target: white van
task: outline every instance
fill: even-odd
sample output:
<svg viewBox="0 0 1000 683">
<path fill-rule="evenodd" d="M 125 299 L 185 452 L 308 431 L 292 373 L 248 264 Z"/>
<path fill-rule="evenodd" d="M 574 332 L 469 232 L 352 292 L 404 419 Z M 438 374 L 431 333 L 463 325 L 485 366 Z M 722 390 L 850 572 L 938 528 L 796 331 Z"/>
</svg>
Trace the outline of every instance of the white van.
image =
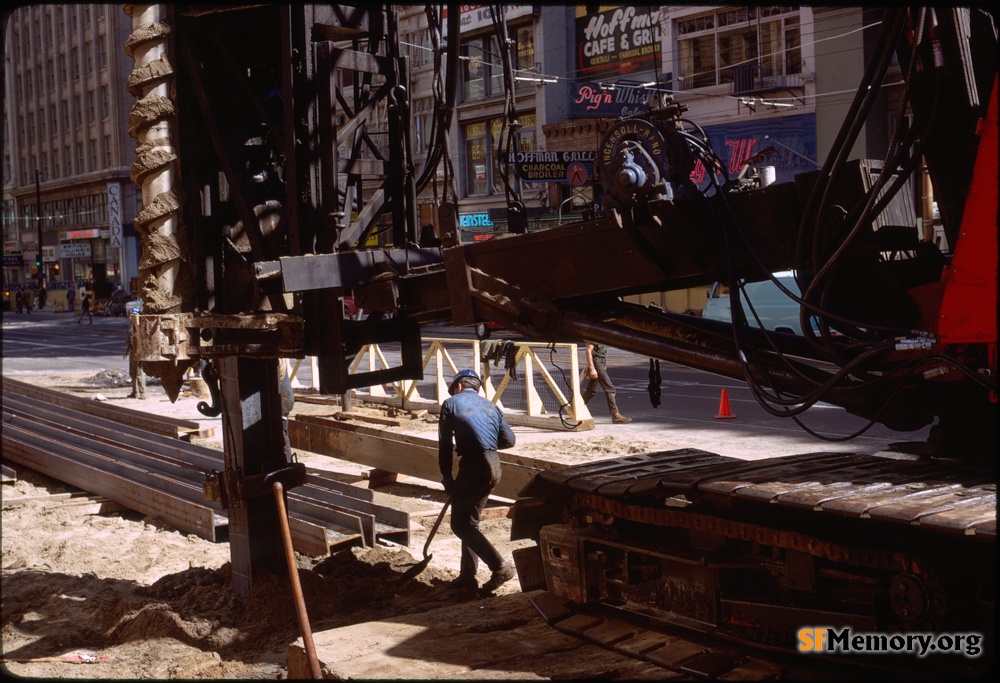
<svg viewBox="0 0 1000 683">
<path fill-rule="evenodd" d="M 771 280 L 747 283 L 742 290 L 751 303 L 765 329 L 803 336 L 799 320 L 800 305 L 790 298 Z M 731 313 L 729 287 L 725 283 L 715 282 L 707 292 L 708 300 L 701 314 L 704 318 L 731 323 Z M 792 271 L 783 271 L 772 274 L 783 286 L 800 297 L 800 291 Z M 756 320 L 744 301 L 745 316 L 751 326 L 758 327 Z"/>
</svg>

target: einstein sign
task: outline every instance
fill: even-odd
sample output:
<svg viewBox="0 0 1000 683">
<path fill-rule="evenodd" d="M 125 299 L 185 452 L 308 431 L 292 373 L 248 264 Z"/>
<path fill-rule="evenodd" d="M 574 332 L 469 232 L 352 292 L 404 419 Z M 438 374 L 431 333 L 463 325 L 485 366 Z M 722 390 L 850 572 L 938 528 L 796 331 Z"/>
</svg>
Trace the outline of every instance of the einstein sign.
<svg viewBox="0 0 1000 683">
<path fill-rule="evenodd" d="M 587 7 L 582 5 L 576 7 L 576 36 L 579 73 L 589 79 L 620 76 L 659 68 L 660 44 L 660 11 L 658 6 L 636 6 L 603 8 L 595 12 L 587 12 Z"/>
</svg>

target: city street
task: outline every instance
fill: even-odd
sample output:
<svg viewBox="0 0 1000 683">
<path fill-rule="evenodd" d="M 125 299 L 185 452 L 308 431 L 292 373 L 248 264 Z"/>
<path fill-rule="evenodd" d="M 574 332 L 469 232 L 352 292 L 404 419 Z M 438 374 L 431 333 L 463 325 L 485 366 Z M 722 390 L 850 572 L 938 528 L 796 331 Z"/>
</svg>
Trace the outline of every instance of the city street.
<svg viewBox="0 0 1000 683">
<path fill-rule="evenodd" d="M 661 361 L 661 406 L 653 408 L 648 395 L 649 358 L 609 348 L 608 368 L 617 390 L 619 409 L 634 420 L 631 425 L 611 425 L 603 393 L 600 389 L 588 406 L 597 424 L 595 431 L 586 433 L 589 438 L 607 434 L 639 441 L 667 435 L 679 447 L 696 447 L 729 455 L 765 457 L 769 452 L 854 451 L 870 453 L 889 449 L 894 443 L 926 441 L 929 427 L 911 433 L 897 432 L 876 424 L 858 438 L 843 442 L 832 442 L 811 436 L 791 419 L 772 416 L 759 406 L 744 383 Z M 128 362 L 122 356 L 125 346 L 127 319 L 95 317 L 92 325 L 67 313 L 37 312 L 30 314 L 3 313 L 3 352 L 4 372 L 51 373 L 96 373 L 105 369 L 127 370 Z M 818 403 L 800 419 L 807 427 L 826 437 L 837 439 L 858 431 L 866 422 L 833 405 Z M 472 329 L 433 324 L 425 329 L 424 336 L 473 339 Z M 303 362 L 297 377 L 303 386 L 312 386 L 309 365 Z M 719 418 L 722 390 L 726 390 L 732 418 Z M 581 369 L 586 362 L 582 343 L 577 353 Z M 503 338 L 503 331 L 497 331 L 494 338 Z"/>
</svg>

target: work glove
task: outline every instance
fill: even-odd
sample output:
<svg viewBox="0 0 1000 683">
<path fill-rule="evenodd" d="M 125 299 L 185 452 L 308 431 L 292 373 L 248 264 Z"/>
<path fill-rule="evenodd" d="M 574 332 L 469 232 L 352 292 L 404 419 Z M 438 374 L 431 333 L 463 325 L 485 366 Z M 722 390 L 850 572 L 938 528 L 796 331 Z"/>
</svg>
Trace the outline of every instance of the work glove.
<svg viewBox="0 0 1000 683">
<path fill-rule="evenodd" d="M 450 478 L 442 479 L 442 484 L 447 495 L 451 495 L 454 487 L 454 480 Z"/>
</svg>

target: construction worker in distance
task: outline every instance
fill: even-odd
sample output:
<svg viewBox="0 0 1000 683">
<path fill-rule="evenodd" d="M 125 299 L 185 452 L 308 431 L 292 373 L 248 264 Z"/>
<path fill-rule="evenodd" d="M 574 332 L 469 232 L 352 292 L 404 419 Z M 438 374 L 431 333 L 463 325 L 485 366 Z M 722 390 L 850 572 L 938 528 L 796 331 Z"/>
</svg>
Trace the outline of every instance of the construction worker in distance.
<svg viewBox="0 0 1000 683">
<path fill-rule="evenodd" d="M 462 542 L 460 575 L 453 585 L 461 589 L 477 590 L 478 559 L 482 559 L 492 572 L 490 579 L 482 586 L 483 591 L 492 592 L 517 575 L 514 566 L 505 560 L 479 529 L 481 513 L 501 477 L 501 464 L 497 450 L 515 446 L 516 438 L 499 407 L 478 393 L 482 383 L 476 372 L 468 369 L 456 373 L 449 387 L 450 397 L 442 404 L 439 423 L 439 465 L 446 493 L 450 496 L 452 508 L 451 529 Z M 458 475 L 452 479 L 453 438 L 459 459 Z"/>
<path fill-rule="evenodd" d="M 581 376 L 581 384 L 586 380 L 586 385 L 581 394 L 583 400 L 586 405 L 596 394 L 598 387 L 603 389 L 613 424 L 625 424 L 630 423 L 632 419 L 621 414 L 618 408 L 616 400 L 616 390 L 607 370 L 607 346 L 587 340 L 586 345 L 587 365 Z"/>
</svg>

